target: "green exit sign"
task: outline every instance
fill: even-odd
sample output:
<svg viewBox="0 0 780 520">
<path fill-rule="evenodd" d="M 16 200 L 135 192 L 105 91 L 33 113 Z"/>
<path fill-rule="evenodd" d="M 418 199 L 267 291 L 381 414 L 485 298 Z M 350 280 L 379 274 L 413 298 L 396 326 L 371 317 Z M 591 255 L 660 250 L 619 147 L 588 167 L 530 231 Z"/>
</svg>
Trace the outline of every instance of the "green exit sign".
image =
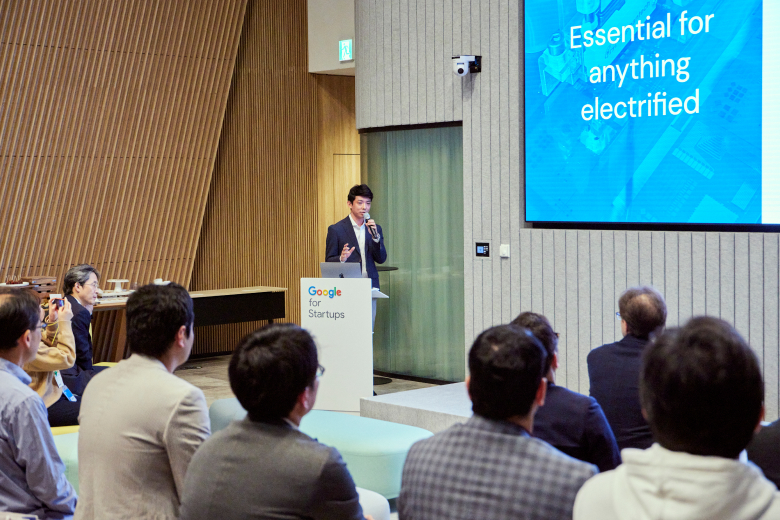
<svg viewBox="0 0 780 520">
<path fill-rule="evenodd" d="M 350 40 L 341 40 L 339 43 L 339 62 L 349 61 L 353 60 L 353 40 L 349 39 Z"/>
</svg>

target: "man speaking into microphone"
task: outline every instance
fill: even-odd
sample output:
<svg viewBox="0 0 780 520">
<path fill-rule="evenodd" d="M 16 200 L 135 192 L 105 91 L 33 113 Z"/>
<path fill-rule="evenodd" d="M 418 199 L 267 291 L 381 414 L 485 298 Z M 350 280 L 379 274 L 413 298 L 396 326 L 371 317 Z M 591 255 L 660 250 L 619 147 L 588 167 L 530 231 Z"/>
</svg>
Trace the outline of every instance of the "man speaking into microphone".
<svg viewBox="0 0 780 520">
<path fill-rule="evenodd" d="M 366 184 L 352 186 L 348 194 L 348 205 L 350 213 L 346 218 L 328 227 L 326 242 L 326 262 L 353 262 L 361 264 L 362 277 L 372 279 L 372 287 L 379 289 L 379 278 L 376 263 L 383 264 L 387 257 L 382 229 L 370 217 L 369 213 L 373 197 L 373 193 Z M 376 300 L 372 299 L 372 315 L 374 320 L 376 313 Z"/>
</svg>

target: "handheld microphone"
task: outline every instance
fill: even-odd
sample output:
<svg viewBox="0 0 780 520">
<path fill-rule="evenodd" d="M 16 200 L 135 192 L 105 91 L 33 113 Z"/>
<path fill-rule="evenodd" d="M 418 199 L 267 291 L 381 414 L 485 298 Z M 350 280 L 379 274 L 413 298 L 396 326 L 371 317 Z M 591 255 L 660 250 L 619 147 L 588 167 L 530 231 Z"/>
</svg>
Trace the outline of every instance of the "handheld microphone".
<svg viewBox="0 0 780 520">
<path fill-rule="evenodd" d="M 371 235 L 374 240 L 377 240 L 378 236 L 376 230 L 370 226 L 366 225 Z M 364 215 L 364 219 L 366 222 L 370 219 L 370 215 L 367 211 Z"/>
</svg>

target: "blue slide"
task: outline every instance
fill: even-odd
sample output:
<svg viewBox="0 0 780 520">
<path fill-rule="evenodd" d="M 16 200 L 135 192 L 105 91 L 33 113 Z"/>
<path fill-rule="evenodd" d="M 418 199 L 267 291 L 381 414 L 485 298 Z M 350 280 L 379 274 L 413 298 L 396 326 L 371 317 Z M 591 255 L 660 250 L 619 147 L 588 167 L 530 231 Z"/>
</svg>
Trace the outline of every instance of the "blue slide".
<svg viewBox="0 0 780 520">
<path fill-rule="evenodd" d="M 690 223 L 725 224 L 779 223 L 762 218 L 762 145 L 762 116 L 763 2 L 759 0 L 525 0 L 525 80 L 526 220 L 540 222 Z"/>
</svg>

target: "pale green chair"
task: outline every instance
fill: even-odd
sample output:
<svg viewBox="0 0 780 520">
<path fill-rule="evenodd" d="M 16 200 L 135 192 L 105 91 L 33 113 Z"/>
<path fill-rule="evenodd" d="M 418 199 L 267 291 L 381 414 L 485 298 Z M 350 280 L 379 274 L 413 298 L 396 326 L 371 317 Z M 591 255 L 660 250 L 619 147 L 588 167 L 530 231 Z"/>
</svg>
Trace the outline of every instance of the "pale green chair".
<svg viewBox="0 0 780 520">
<path fill-rule="evenodd" d="M 60 457 L 65 465 L 65 475 L 78 495 L 79 490 L 78 471 L 78 432 L 70 433 L 58 434 L 54 436 L 54 442 Z"/>
</svg>

